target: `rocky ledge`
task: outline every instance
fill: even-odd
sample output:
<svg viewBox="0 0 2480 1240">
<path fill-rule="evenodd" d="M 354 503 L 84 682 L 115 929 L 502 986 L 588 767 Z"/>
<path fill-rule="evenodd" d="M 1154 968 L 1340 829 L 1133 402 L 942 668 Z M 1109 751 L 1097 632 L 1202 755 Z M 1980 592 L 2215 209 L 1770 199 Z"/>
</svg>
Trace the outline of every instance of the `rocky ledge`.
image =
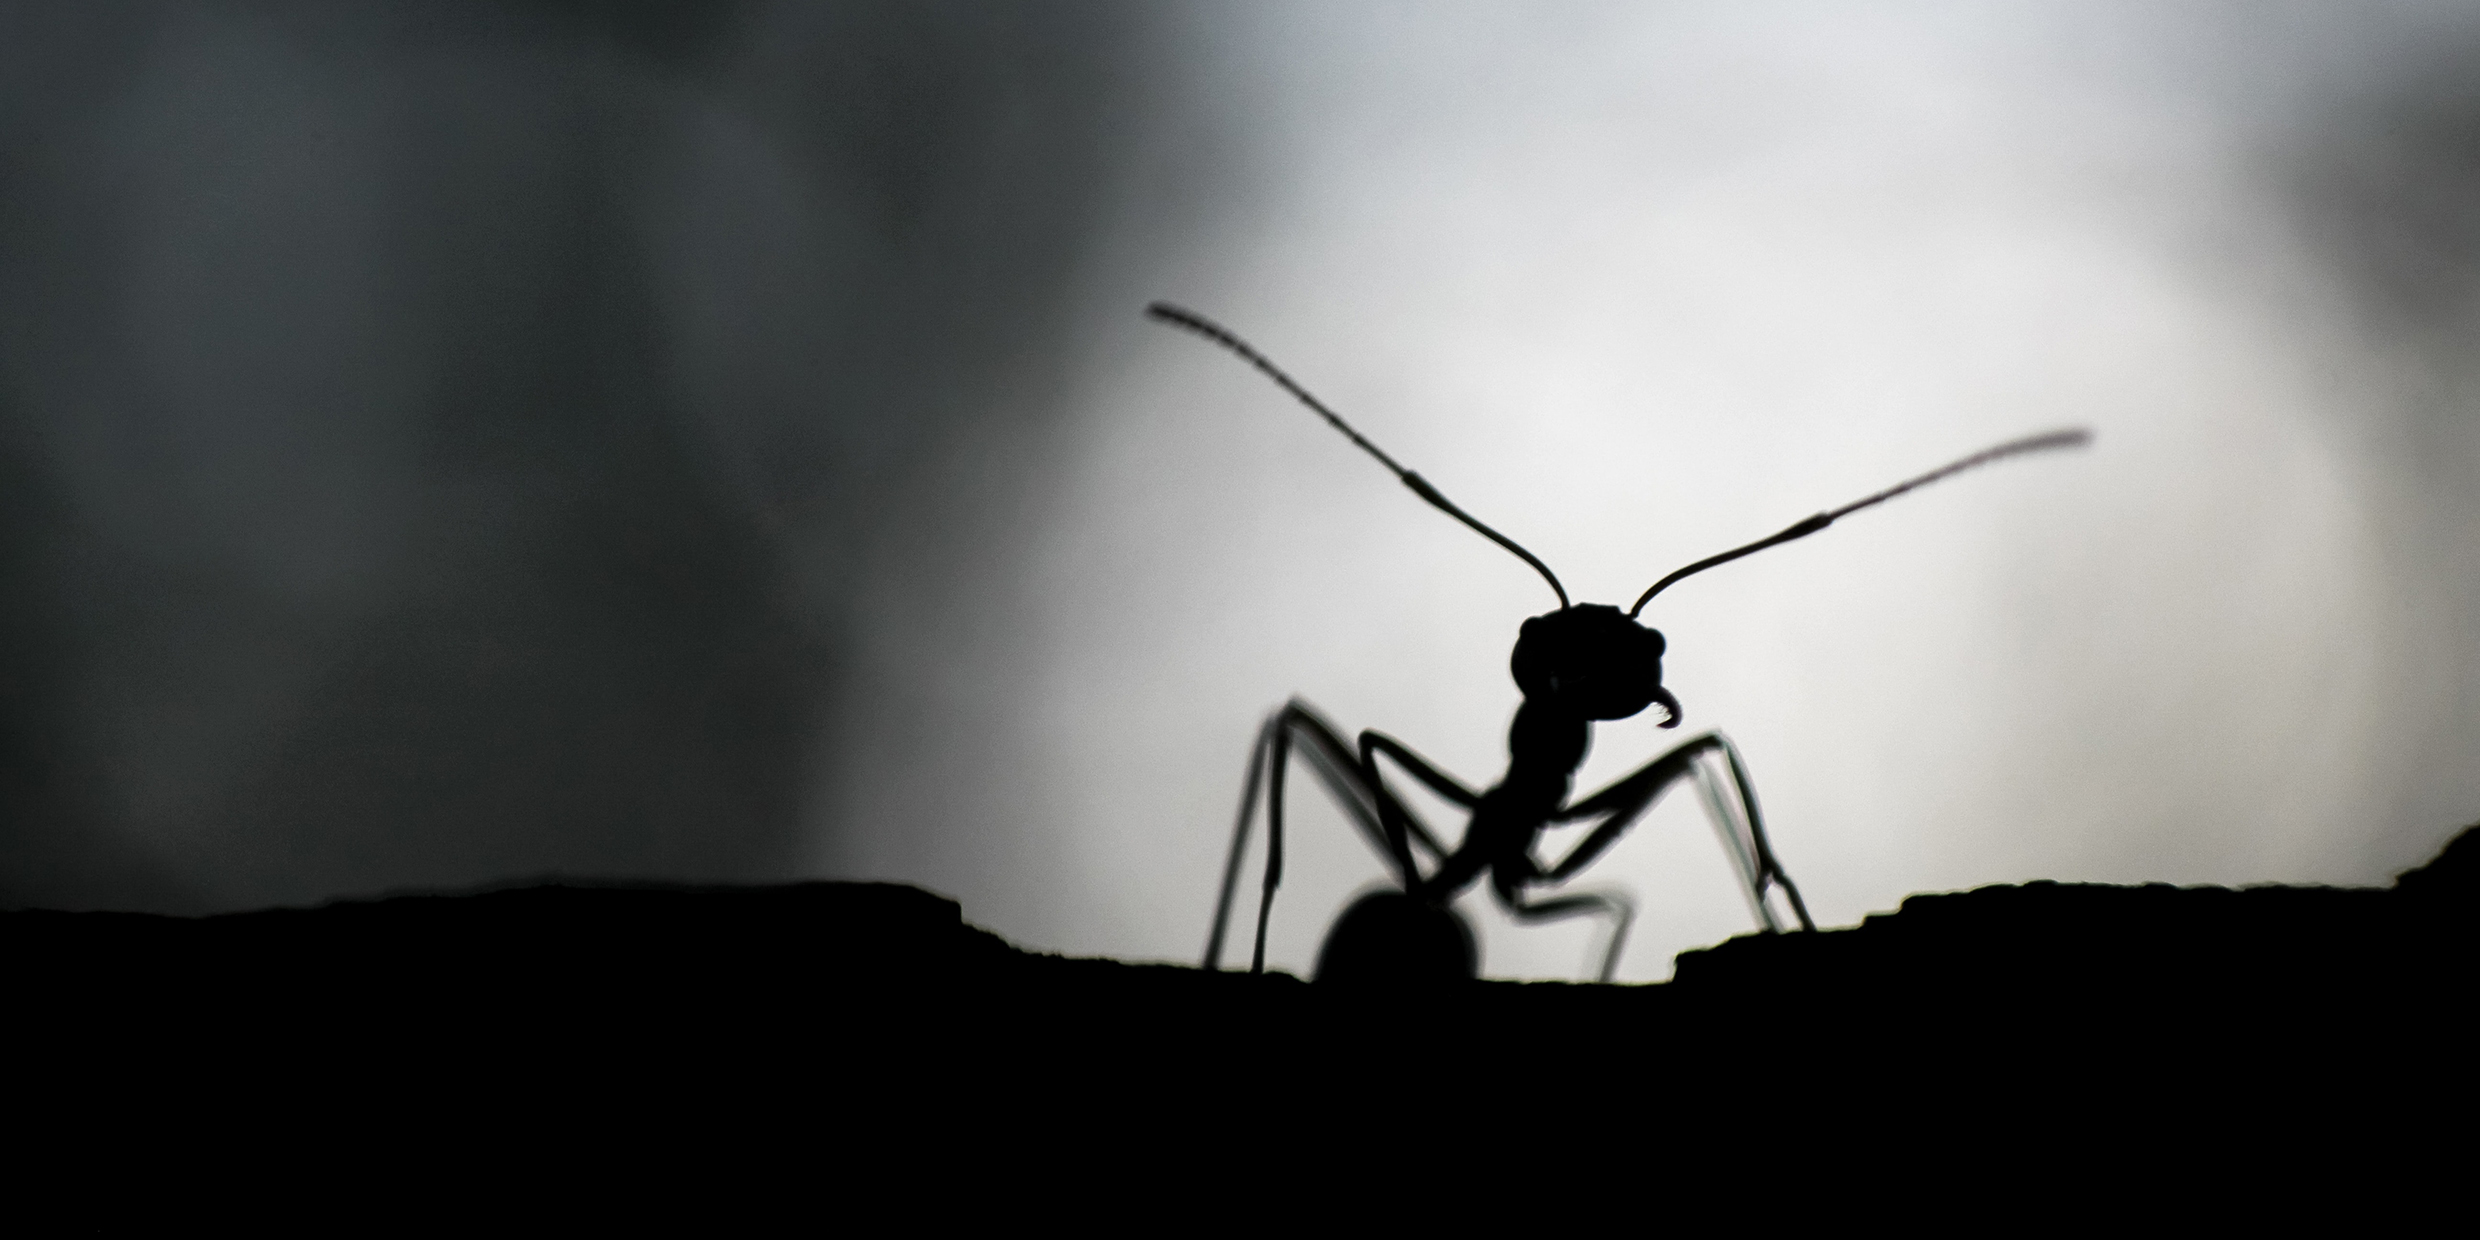
<svg viewBox="0 0 2480 1240">
<path fill-rule="evenodd" d="M 85 1092 L 226 1107 L 264 1103 L 502 1107 L 508 1098 L 782 1097 L 849 1115 L 1030 1114 L 1105 1099 L 1139 1109 L 1387 1099 L 1408 1088 L 1429 1099 L 1592 1096 L 1598 1103 L 1738 1107 L 1864 1091 L 1910 1099 L 2001 1089 L 2180 1089 L 2428 1080 L 2467 1059 L 2480 827 L 2389 888 L 2114 886 L 2040 883 L 1917 897 L 1852 929 L 1741 938 L 1681 957 L 1673 983 L 1649 986 L 1484 983 L 1392 989 L 1315 986 L 1297 980 L 1026 953 L 967 923 L 956 903 L 904 886 L 831 882 L 745 889 L 550 885 L 198 918 L 36 911 L 0 914 L 15 1030 L 44 1081 Z"/>
</svg>

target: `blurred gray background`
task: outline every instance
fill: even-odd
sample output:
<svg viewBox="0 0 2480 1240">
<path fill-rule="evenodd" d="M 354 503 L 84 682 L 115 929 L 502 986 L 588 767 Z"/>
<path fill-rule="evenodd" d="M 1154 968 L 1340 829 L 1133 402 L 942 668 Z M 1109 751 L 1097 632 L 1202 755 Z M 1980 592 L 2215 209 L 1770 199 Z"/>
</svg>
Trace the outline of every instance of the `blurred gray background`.
<svg viewBox="0 0 2480 1240">
<path fill-rule="evenodd" d="M 1965 477 L 1668 593 L 1652 611 L 1690 727 L 1725 727 L 1748 752 L 1784 858 L 1826 921 L 1849 922 L 1910 892 L 2025 879 L 2380 882 L 2480 816 L 2480 448 L 2469 341 L 2480 303 L 2480 4 L 568 4 L 468 3 L 195 3 L 0 7 L 0 901 L 197 912 L 560 875 L 738 881 L 892 877 L 960 897 L 970 918 L 1035 947 L 1162 959 L 1198 951 L 1254 724 L 1292 692 L 1486 783 L 1502 764 L 1514 628 L 1552 600 L 1523 566 L 1441 518 L 1231 358 L 1138 317 L 1157 296 L 1195 306 L 1255 339 L 1406 463 L 1546 558 L 1583 599 L 1625 602 L 1665 570 L 2005 436 L 2091 424 L 2097 446 Z M 1686 800 L 1664 806 L 1595 872 L 1648 903 L 1624 976 L 1666 976 L 1671 953 L 1745 928 L 1719 850 Z M 1273 956 L 1304 967 L 1331 910 L 1380 870 L 1305 786 Z M 1581 968 L 1589 929 L 1513 930 L 1477 906 L 1492 973 L 1560 977 Z M 1642 719 L 1603 727 L 1583 784 L 1615 778 L 1675 739 Z"/>
</svg>

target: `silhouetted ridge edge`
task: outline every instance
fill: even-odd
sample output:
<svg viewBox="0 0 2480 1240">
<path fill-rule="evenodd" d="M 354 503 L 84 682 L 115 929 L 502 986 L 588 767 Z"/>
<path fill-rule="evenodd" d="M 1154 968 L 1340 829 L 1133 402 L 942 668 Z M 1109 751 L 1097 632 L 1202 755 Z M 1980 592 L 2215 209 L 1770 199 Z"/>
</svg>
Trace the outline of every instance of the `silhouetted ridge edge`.
<svg viewBox="0 0 2480 1240">
<path fill-rule="evenodd" d="M 830 882 L 748 887 L 555 882 L 458 894 L 417 894 L 197 918 L 124 913 L 21 911 L 0 914 L 0 949 L 32 975 L 66 986 L 110 974 L 171 985 L 202 969 L 230 978 L 259 969 L 297 974 L 305 984 L 340 985 L 396 969 L 430 973 L 451 984 L 524 979 L 574 988 L 593 981 L 674 972 L 710 983 L 757 973 L 786 982 L 973 983 L 1106 985 L 1112 976 L 1160 984 L 1186 972 L 1209 984 L 1245 985 L 1232 975 L 1025 952 L 965 920 L 958 902 L 901 884 Z M 2214 988 L 2268 982 L 2319 969 L 2386 975 L 2396 963 L 2470 949 L 2467 908 L 2480 866 L 2480 826 L 2459 833 L 2432 862 L 2402 874 L 2393 888 L 2124 886 L 2041 882 L 1908 897 L 1896 913 L 1869 916 L 1860 926 L 1811 934 L 1749 935 L 1679 956 L 1677 987 L 1971 985 L 2014 990 L 2060 985 Z"/>
</svg>

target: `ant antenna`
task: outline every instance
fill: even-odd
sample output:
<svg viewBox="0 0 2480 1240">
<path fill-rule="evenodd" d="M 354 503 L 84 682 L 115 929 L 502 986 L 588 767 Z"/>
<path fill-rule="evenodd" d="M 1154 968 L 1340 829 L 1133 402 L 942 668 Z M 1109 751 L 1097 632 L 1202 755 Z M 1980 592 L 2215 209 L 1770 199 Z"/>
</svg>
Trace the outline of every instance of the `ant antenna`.
<svg viewBox="0 0 2480 1240">
<path fill-rule="evenodd" d="M 1637 600 L 1627 614 L 1634 619 L 1654 596 L 1678 580 L 1774 546 L 1801 538 L 1825 529 L 1839 518 L 1884 502 L 1909 491 L 1966 470 L 2015 455 L 2058 448 L 2083 446 L 2094 437 L 2089 429 L 2075 428 L 2040 434 L 2002 443 L 1908 480 L 1837 509 L 1813 515 L 1769 537 L 1687 565 L 1660 579 Z"/>
<path fill-rule="evenodd" d="M 1564 588 L 1546 564 L 1518 544 L 1484 524 L 1452 503 L 1417 473 L 1406 469 L 1358 432 L 1262 354 L 1232 332 L 1194 312 L 1163 302 L 1154 302 L 1146 309 L 1149 318 L 1191 331 L 1226 348 L 1262 372 L 1395 474 L 1414 494 L 1521 558 L 1543 576 L 1557 595 L 1563 611 L 1571 605 Z"/>
</svg>

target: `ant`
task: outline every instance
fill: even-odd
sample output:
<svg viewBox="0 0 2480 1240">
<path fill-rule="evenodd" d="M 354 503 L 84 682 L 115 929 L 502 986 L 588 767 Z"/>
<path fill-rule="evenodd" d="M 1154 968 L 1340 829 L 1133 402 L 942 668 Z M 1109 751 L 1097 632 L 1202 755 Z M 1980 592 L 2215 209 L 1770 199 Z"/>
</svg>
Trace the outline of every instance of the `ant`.
<svg viewBox="0 0 2480 1240">
<path fill-rule="evenodd" d="M 1572 603 L 1558 578 L 1540 558 L 1455 505 L 1420 475 L 1402 466 L 1240 337 L 1193 311 L 1157 301 L 1147 316 L 1209 339 L 1251 364 L 1396 475 L 1415 495 L 1525 561 L 1556 593 L 1559 609 L 1523 621 L 1512 655 L 1511 672 L 1523 696 L 1509 729 L 1510 768 L 1495 786 L 1476 792 L 1383 732 L 1363 731 L 1356 746 L 1298 697 L 1268 717 L 1256 739 L 1203 966 L 1217 969 L 1259 790 L 1265 790 L 1269 834 L 1251 972 L 1263 973 L 1268 915 L 1283 872 L 1283 786 L 1295 751 L 1395 872 L 1399 888 L 1370 893 L 1351 905 L 1330 931 L 1314 974 L 1321 980 L 1471 979 L 1479 966 L 1472 931 L 1450 905 L 1487 872 L 1493 896 L 1519 922 L 1533 924 L 1598 913 L 1611 919 L 1598 977 L 1610 982 L 1634 915 L 1631 900 L 1611 891 L 1533 895 L 1562 886 L 1612 846 L 1675 782 L 1694 777 L 1764 933 L 1784 927 L 1770 897 L 1779 891 L 1801 931 L 1815 928 L 1801 895 L 1770 847 L 1747 768 L 1737 748 L 1719 731 L 1697 736 L 1600 791 L 1571 803 L 1572 780 L 1589 747 L 1593 722 L 1623 720 L 1659 704 L 1665 730 L 1679 725 L 1683 708 L 1660 681 L 1665 638 L 1636 619 L 1656 594 L 1687 577 L 1824 530 L 1836 520 L 1965 470 L 2010 456 L 2089 443 L 2088 429 L 2059 430 L 2001 443 L 1841 507 L 1810 516 L 1769 537 L 1693 562 L 1659 579 L 1624 613 L 1612 605 Z M 1471 816 L 1460 843 L 1450 847 L 1394 793 L 1379 766 L 1381 757 Z M 1552 825 L 1599 821 L 1562 859 L 1546 864 L 1534 853 L 1541 833 Z"/>
</svg>

